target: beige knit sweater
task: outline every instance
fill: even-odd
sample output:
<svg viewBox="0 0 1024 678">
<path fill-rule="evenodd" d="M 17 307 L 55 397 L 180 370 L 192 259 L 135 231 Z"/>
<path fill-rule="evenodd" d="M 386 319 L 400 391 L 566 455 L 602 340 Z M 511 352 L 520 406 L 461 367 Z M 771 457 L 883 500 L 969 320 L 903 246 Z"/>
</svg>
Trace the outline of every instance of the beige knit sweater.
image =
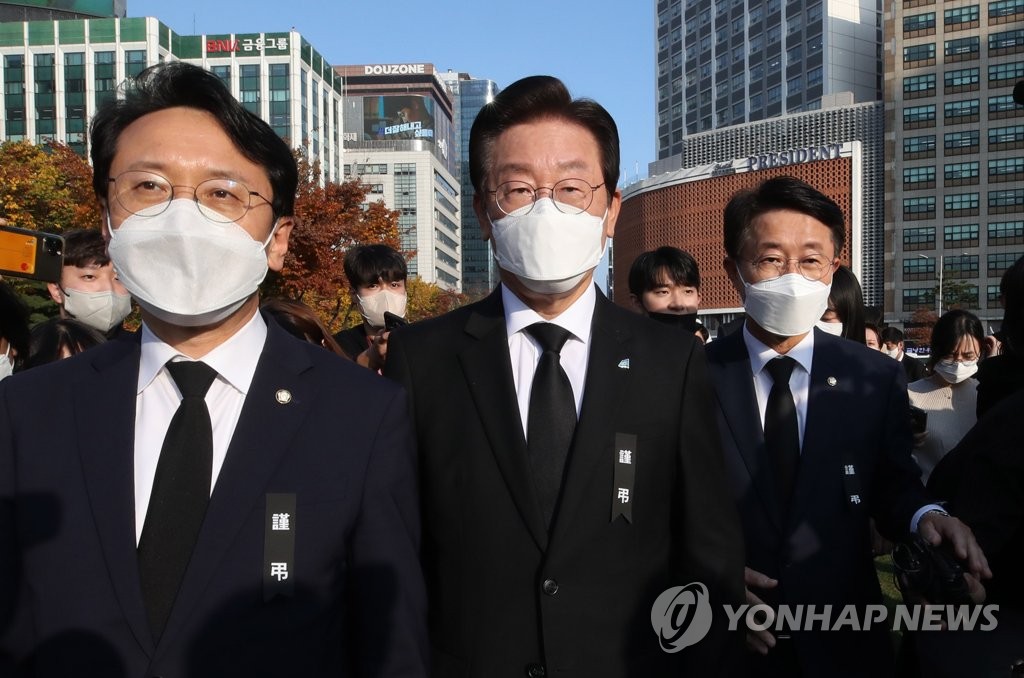
<svg viewBox="0 0 1024 678">
<path fill-rule="evenodd" d="M 922 482 L 926 482 L 932 471 L 941 458 L 953 448 L 976 422 L 977 392 L 978 383 L 973 377 L 955 385 L 951 385 L 938 374 L 934 374 L 929 377 L 911 383 L 908 388 L 910 404 L 928 412 L 926 436 L 915 445 L 914 456 L 922 471 Z"/>
</svg>

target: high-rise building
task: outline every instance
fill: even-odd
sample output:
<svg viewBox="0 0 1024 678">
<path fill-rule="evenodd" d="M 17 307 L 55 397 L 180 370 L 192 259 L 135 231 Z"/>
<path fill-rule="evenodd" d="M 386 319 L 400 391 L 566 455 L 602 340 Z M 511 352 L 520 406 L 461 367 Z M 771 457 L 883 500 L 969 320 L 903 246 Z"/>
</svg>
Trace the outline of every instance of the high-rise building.
<svg viewBox="0 0 1024 678">
<path fill-rule="evenodd" d="M 0 2 L 0 22 L 17 21 L 56 20 L 67 20 L 87 18 L 105 18 L 124 17 L 126 13 L 126 0 L 16 0 L 8 2 Z"/>
<path fill-rule="evenodd" d="M 891 3 L 886 18 L 886 114 L 887 118 L 886 209 L 887 264 L 886 269 L 886 322 L 909 323 L 916 311 L 944 311 L 954 304 L 974 310 L 988 327 L 998 328 L 1002 313 L 998 292 L 1001 275 L 1024 251 L 1024 108 L 1013 103 L 1012 87 L 1024 78 L 1024 0 L 982 0 L 978 2 L 937 3 L 933 0 L 906 0 Z"/>
<path fill-rule="evenodd" d="M 87 126 L 100 104 L 116 96 L 118 86 L 148 66 L 167 60 L 185 61 L 204 67 L 222 79 L 247 109 L 260 116 L 295 147 L 304 147 L 309 159 L 320 161 L 325 180 L 341 180 L 341 79 L 321 56 L 296 30 L 268 33 L 204 35 L 179 35 L 155 18 L 112 18 L 0 22 L 0 85 L 4 94 L 0 99 L 0 140 L 61 141 L 83 155 L 87 154 Z"/>
<path fill-rule="evenodd" d="M 685 136 L 723 127 L 821 108 L 821 97 L 850 91 L 856 103 L 880 100 L 882 90 L 881 71 L 882 13 L 880 0 L 655 0 L 657 16 L 657 158 L 663 159 L 680 153 Z"/>
<path fill-rule="evenodd" d="M 453 97 L 448 87 L 438 76 L 431 63 L 338 66 L 335 71 L 342 78 L 345 161 L 344 173 L 347 178 L 358 178 L 370 187 L 369 199 L 381 200 L 390 208 L 399 211 L 399 226 L 402 248 L 415 254 L 409 262 L 409 274 L 459 292 L 463 286 L 460 256 L 461 234 L 459 210 L 460 196 L 457 152 L 454 146 Z"/>
<path fill-rule="evenodd" d="M 477 114 L 483 106 L 491 101 L 500 90 L 492 80 L 475 78 L 468 74 L 450 71 L 439 75 L 451 88 L 456 97 L 455 114 L 456 145 L 460 162 L 462 211 L 461 215 L 462 291 L 472 299 L 484 296 L 498 284 L 498 274 L 489 243 L 484 240 L 473 208 L 474 192 L 469 170 L 469 139 L 472 126 Z"/>
</svg>

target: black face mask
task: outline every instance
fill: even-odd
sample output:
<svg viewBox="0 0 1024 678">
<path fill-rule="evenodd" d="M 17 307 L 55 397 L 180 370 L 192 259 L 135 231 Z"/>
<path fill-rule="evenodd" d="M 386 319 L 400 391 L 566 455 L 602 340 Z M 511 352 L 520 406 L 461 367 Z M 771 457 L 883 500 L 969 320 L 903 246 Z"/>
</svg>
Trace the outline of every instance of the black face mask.
<svg viewBox="0 0 1024 678">
<path fill-rule="evenodd" d="M 676 326 L 688 332 L 692 333 L 696 331 L 698 326 L 697 320 L 698 316 L 696 313 L 686 314 L 676 314 L 655 312 L 651 312 L 647 315 L 652 319 L 664 324 Z"/>
</svg>

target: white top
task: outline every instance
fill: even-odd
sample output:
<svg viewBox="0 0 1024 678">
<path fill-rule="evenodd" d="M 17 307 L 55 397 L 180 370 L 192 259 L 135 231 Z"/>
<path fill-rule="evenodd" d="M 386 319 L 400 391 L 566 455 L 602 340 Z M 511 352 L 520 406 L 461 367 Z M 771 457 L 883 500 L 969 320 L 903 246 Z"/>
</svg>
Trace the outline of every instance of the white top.
<svg viewBox="0 0 1024 678">
<path fill-rule="evenodd" d="M 927 412 L 926 436 L 915 448 L 914 452 L 916 460 L 922 471 L 922 481 L 926 482 L 932 471 L 945 454 L 955 447 L 976 422 L 978 380 L 971 378 L 952 386 L 939 375 L 935 375 L 911 383 L 908 388 L 909 397 L 911 404 Z"/>
<path fill-rule="evenodd" d="M 796 361 L 789 383 L 797 414 L 800 446 L 802 451 L 807 414 L 807 406 L 809 394 L 810 374 L 813 358 L 814 334 L 811 330 L 786 355 Z M 774 382 L 770 374 L 765 368 L 768 362 L 781 354 L 761 342 L 751 334 L 744 323 L 742 331 L 751 364 L 755 392 L 763 432 L 768 398 Z"/>
<path fill-rule="evenodd" d="M 533 310 L 502 284 L 501 289 L 513 376 L 524 435 L 527 435 L 529 405 L 533 379 L 542 351 L 537 341 L 524 331 L 527 326 L 546 320 Z M 577 417 L 580 412 L 589 354 L 592 321 L 596 299 L 596 288 L 589 284 L 583 294 L 563 313 L 549 321 L 569 331 L 572 335 L 566 342 L 560 353 L 560 363 L 570 382 L 574 395 Z"/>
<path fill-rule="evenodd" d="M 144 323 L 141 338 L 141 358 L 137 389 L 134 452 L 135 508 L 137 544 L 141 537 L 162 445 L 171 420 L 182 398 L 165 365 L 169 361 L 191 360 L 158 338 Z M 213 458 L 211 478 L 211 493 L 215 485 L 266 340 L 268 326 L 257 311 L 250 321 L 226 341 L 200 359 L 218 373 L 205 398 L 211 417 L 213 440 Z"/>
</svg>

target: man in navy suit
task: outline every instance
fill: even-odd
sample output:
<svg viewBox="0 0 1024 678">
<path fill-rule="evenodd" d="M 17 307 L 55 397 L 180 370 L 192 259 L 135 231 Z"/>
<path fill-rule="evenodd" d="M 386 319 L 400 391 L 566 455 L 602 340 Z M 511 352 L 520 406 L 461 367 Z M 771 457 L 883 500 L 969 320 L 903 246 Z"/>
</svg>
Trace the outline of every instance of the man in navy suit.
<svg viewBox="0 0 1024 678">
<path fill-rule="evenodd" d="M 109 253 L 121 281 L 142 307 L 142 332 L 7 381 L 0 393 L 0 672 L 44 676 L 146 676 L 323 675 L 426 676 L 425 597 L 419 562 L 419 519 L 413 442 L 401 390 L 318 347 L 295 339 L 259 314 L 257 287 L 269 269 L 281 270 L 292 228 L 297 172 L 289 147 L 263 122 L 243 109 L 216 77 L 194 66 L 171 62 L 143 71 L 125 97 L 100 111 L 92 124 L 94 186 L 105 211 Z"/>
<path fill-rule="evenodd" d="M 984 557 L 967 527 L 927 501 L 911 453 L 911 435 L 905 376 L 901 365 L 862 345 L 812 329 L 827 306 L 830 285 L 845 238 L 843 213 L 832 200 L 797 178 L 777 177 L 732 197 L 724 216 L 725 268 L 744 301 L 746 321 L 742 330 L 707 345 L 707 353 L 717 398 L 719 425 L 733 497 L 740 511 L 746 543 L 748 604 L 832 606 L 837 617 L 843 605 L 865 606 L 882 602 L 871 553 L 869 518 L 874 518 L 882 534 L 895 541 L 915 530 L 934 544 L 947 539 L 975 575 L 991 576 Z M 891 675 L 893 662 L 885 625 L 877 625 L 870 631 L 853 631 L 814 633 L 748 633 L 747 674 L 765 677 Z"/>
<path fill-rule="evenodd" d="M 606 678 L 676 675 L 721 675 L 743 640 L 715 629 L 690 648 L 680 641 L 698 604 L 652 608 L 664 590 L 699 582 L 710 596 L 702 602 L 724 622 L 721 604 L 742 602 L 742 556 L 738 520 L 727 494 L 702 350 L 694 338 L 611 304 L 591 280 L 620 209 L 618 132 L 608 112 L 594 101 L 573 99 L 558 79 L 537 75 L 510 85 L 480 112 L 472 129 L 470 153 L 476 213 L 500 267 L 501 285 L 486 299 L 433 320 L 398 329 L 392 334 L 385 374 L 400 380 L 410 391 L 419 446 L 424 514 L 424 554 L 431 605 L 432 662 L 435 676 Z"/>
</svg>

